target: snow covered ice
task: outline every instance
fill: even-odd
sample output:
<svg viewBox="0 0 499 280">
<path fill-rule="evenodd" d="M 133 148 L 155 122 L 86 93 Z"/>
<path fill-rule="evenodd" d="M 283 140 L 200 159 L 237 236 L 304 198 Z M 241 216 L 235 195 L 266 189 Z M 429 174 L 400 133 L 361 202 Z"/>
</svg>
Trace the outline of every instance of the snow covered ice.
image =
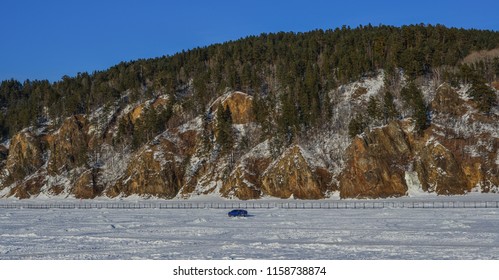
<svg viewBox="0 0 499 280">
<path fill-rule="evenodd" d="M 499 208 L 464 209 L 420 209 L 398 208 L 368 209 L 248 209 L 250 217 L 228 218 L 227 213 L 230 209 L 53 209 L 0 209 L 0 259 L 225 259 L 446 259 L 499 259 Z"/>
</svg>

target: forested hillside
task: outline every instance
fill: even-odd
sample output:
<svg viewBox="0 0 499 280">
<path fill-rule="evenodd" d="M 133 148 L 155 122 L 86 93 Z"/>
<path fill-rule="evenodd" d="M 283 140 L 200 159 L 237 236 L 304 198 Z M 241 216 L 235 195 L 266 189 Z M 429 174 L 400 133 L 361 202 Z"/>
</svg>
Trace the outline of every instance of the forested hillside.
<svg viewBox="0 0 499 280">
<path fill-rule="evenodd" d="M 102 72 L 80 73 L 74 77 L 63 76 L 59 82 L 6 80 L 0 84 L 0 132 L 3 140 L 0 187 L 4 196 L 32 197 L 41 194 L 86 197 L 139 194 L 166 197 L 187 197 L 196 194 L 218 193 L 226 197 L 255 198 L 264 195 L 283 197 L 319 198 L 342 189 L 342 185 L 352 187 L 360 167 L 353 168 L 356 153 L 350 152 L 357 139 L 368 137 L 365 149 L 370 157 L 381 151 L 369 152 L 369 141 L 377 142 L 376 130 L 392 127 L 384 137 L 405 139 L 403 158 L 394 159 L 400 151 L 386 156 L 386 162 L 372 162 L 371 170 L 385 170 L 374 177 L 381 192 L 345 191 L 346 196 L 379 196 L 404 195 L 408 187 L 407 172 L 416 172 L 423 190 L 439 192 L 437 187 L 450 182 L 431 183 L 431 161 L 416 163 L 427 152 L 424 144 L 439 137 L 458 140 L 447 145 L 448 157 L 457 165 L 452 172 L 462 174 L 464 185 L 457 191 L 442 191 L 442 193 L 461 193 L 478 187 L 488 191 L 498 187 L 497 92 L 499 85 L 499 31 L 468 30 L 420 24 L 400 27 L 378 26 L 343 27 L 333 30 L 317 30 L 304 33 L 285 33 L 265 34 L 181 52 L 171 56 L 120 63 Z M 476 148 L 462 138 L 461 131 L 473 131 L 483 145 Z M 443 105 L 451 101 L 455 102 L 455 113 Z M 485 154 L 486 163 L 474 159 Z M 356 182 L 369 187 L 371 181 Z M 395 183 L 390 183 L 389 176 L 396 176 Z M 460 121 L 462 126 L 449 127 Z M 296 158 L 292 164 L 287 157 Z"/>
</svg>

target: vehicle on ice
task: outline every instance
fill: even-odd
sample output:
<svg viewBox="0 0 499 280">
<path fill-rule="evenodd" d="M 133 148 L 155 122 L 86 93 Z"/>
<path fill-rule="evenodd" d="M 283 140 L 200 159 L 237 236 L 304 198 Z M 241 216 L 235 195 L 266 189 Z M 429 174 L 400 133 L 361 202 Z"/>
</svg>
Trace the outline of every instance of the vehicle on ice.
<svg viewBox="0 0 499 280">
<path fill-rule="evenodd" d="M 244 217 L 248 216 L 248 212 L 246 210 L 240 209 L 235 209 L 228 212 L 228 216 L 231 217 Z"/>
</svg>

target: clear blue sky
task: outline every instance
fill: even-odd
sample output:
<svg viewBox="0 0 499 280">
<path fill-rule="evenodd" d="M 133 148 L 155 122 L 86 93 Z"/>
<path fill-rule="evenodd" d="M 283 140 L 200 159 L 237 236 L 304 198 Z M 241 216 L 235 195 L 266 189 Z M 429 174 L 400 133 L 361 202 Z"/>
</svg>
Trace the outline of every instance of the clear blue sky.
<svg viewBox="0 0 499 280">
<path fill-rule="evenodd" d="M 236 1 L 205 1 L 105 0 L 0 0 L 0 80 L 14 78 L 22 81 L 26 79 L 41 79 L 58 80 L 64 75 L 74 76 L 78 72 L 103 70 L 122 61 L 161 56 L 192 48 L 236 39 L 249 35 L 257 35 L 263 32 L 292 31 L 303 31 L 334 28 L 346 25 L 353 27 L 370 23 L 374 25 L 383 24 L 400 26 L 406 24 L 422 23 L 441 24 L 453 27 L 499 30 L 499 0 L 475 1 L 439 1 L 435 0 L 405 1 L 354 1 L 350 0 L 338 1 L 307 0 L 301 1 L 290 0 L 284 1 L 258 0 Z"/>
</svg>

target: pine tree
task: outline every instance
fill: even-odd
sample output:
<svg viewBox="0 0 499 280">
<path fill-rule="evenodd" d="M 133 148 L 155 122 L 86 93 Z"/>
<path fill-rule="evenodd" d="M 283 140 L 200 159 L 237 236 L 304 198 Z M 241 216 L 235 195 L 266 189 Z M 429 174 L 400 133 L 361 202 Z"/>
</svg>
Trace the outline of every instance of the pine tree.
<svg viewBox="0 0 499 280">
<path fill-rule="evenodd" d="M 216 133 L 217 134 L 216 141 L 220 147 L 222 153 L 225 153 L 232 149 L 234 142 L 234 134 L 232 126 L 232 119 L 231 112 L 229 106 L 224 107 L 220 102 L 217 110 L 217 114 Z"/>
<path fill-rule="evenodd" d="M 253 96 L 252 103 L 252 110 L 255 117 L 256 122 L 260 124 L 261 124 L 265 123 L 267 116 L 265 108 L 264 100 L 262 100 L 259 93 L 255 93 Z"/>
<path fill-rule="evenodd" d="M 132 142 L 132 148 L 135 150 L 139 148 L 146 140 L 146 133 L 144 127 L 143 121 L 140 117 L 139 119 L 137 119 L 133 127 Z"/>
<path fill-rule="evenodd" d="M 212 131 L 210 123 L 212 122 L 212 117 L 213 119 L 212 113 L 212 109 L 210 108 L 203 116 L 203 123 L 202 138 L 203 150 L 206 154 L 207 153 L 211 150 L 212 142 Z"/>
<path fill-rule="evenodd" d="M 370 124 L 375 124 L 382 119 L 383 114 L 382 113 L 378 99 L 372 96 L 369 99 L 367 107 L 367 113 L 369 120 Z"/>
<path fill-rule="evenodd" d="M 415 112 L 414 116 L 416 123 L 415 122 L 416 130 L 419 134 L 423 133 L 421 132 L 428 127 L 428 118 L 427 113 L 428 115 L 428 110 L 426 105 L 424 102 L 423 98 L 419 98 L 416 100 L 415 107 Z"/>
<path fill-rule="evenodd" d="M 349 136 L 353 138 L 354 137 L 364 132 L 365 128 L 367 128 L 367 124 L 365 116 L 361 114 L 357 114 L 354 118 L 353 117 L 349 123 L 348 128 L 348 130 Z"/>
<path fill-rule="evenodd" d="M 469 89 L 469 94 L 478 105 L 479 110 L 485 114 L 489 114 L 492 108 L 497 105 L 497 98 L 495 93 L 493 89 L 486 85 L 485 80 L 481 77 L 477 75 L 473 75 L 471 80 L 472 84 L 470 91 Z"/>
<path fill-rule="evenodd" d="M 394 103 L 394 98 L 391 92 L 390 91 L 386 91 L 383 97 L 383 114 L 384 122 L 387 123 L 392 120 L 396 119 L 398 117 L 398 113 Z"/>
<path fill-rule="evenodd" d="M 427 128 L 428 124 L 428 110 L 427 106 L 424 101 L 423 95 L 414 82 L 415 81 L 410 81 L 407 86 L 403 88 L 401 92 L 401 96 L 407 109 L 411 112 L 412 116 L 415 120 L 416 131 L 420 134 L 423 130 Z"/>
<path fill-rule="evenodd" d="M 260 125 L 262 129 L 262 133 L 260 136 L 260 140 L 263 141 L 268 138 L 274 136 L 272 132 L 275 131 L 275 124 L 273 120 L 274 116 L 271 108 L 275 108 L 275 96 L 269 95 L 264 97 L 260 96 L 257 92 L 253 97 L 252 106 L 253 116 L 254 114 L 256 123 Z"/>
<path fill-rule="evenodd" d="M 292 143 L 295 137 L 298 130 L 299 124 L 299 115 L 296 108 L 294 98 L 289 94 L 284 94 L 281 96 L 282 112 L 278 121 L 278 127 L 279 137 L 283 137 L 287 146 Z"/>
<path fill-rule="evenodd" d="M 164 131 L 167 127 L 168 122 L 173 115 L 173 104 L 174 103 L 170 102 L 164 108 L 160 108 L 155 119 L 155 123 L 154 127 L 155 131 L 155 134 L 158 134 Z"/>
</svg>

